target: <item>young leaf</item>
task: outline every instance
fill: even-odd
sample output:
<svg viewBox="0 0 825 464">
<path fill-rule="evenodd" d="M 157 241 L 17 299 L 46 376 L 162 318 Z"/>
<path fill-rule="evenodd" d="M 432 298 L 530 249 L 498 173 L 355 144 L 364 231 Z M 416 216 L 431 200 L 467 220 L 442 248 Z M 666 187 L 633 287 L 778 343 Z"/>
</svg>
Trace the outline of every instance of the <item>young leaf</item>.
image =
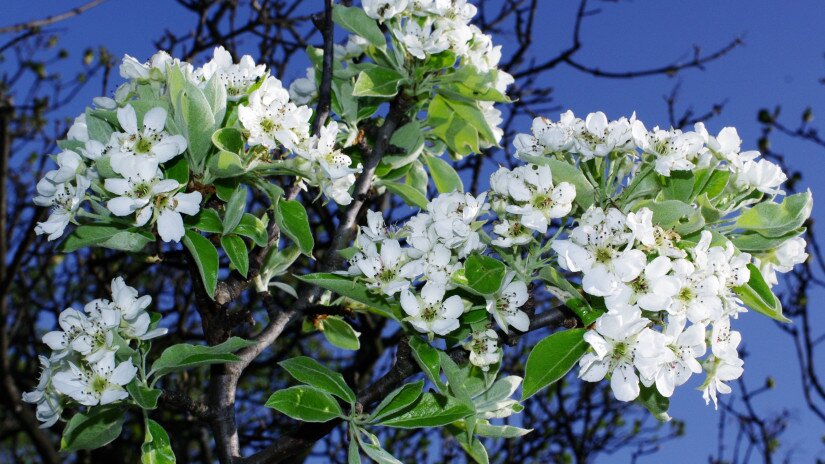
<svg viewBox="0 0 825 464">
<path fill-rule="evenodd" d="M 180 99 L 177 105 L 173 97 L 173 103 L 176 107 L 176 113 L 181 116 L 185 125 L 185 132 L 188 142 L 187 150 L 190 155 L 191 164 L 197 173 L 201 168 L 212 144 L 211 138 L 215 125 L 215 116 L 210 105 L 203 92 L 195 85 L 190 82 L 185 81 L 182 92 L 176 97 Z"/>
<path fill-rule="evenodd" d="M 413 356 L 419 366 L 429 379 L 437 386 L 440 391 L 444 392 L 446 388 L 440 377 L 440 366 L 439 351 L 431 346 L 419 337 L 411 337 L 408 342 L 412 350 Z"/>
<path fill-rule="evenodd" d="M 365 454 L 377 464 L 404 464 L 397 459 L 388 452 L 379 446 L 374 444 L 368 443 L 361 441 L 361 447 Z"/>
<path fill-rule="evenodd" d="M 209 158 L 207 167 L 210 175 L 214 178 L 218 179 L 236 177 L 246 172 L 243 161 L 237 153 L 220 150 Z"/>
<path fill-rule="evenodd" d="M 435 186 L 439 193 L 450 193 L 456 191 L 463 192 L 463 184 L 458 174 L 450 164 L 441 158 L 428 155 L 424 155 L 424 159 L 428 167 Z"/>
<path fill-rule="evenodd" d="M 586 329 L 570 329 L 552 334 L 536 344 L 530 353 L 527 361 L 522 391 L 522 401 L 532 396 L 540 390 L 562 378 L 578 361 L 586 353 L 588 345 L 583 338 Z"/>
<path fill-rule="evenodd" d="M 179 156 L 165 164 L 164 172 L 167 179 L 173 179 L 179 182 L 180 186 L 186 186 L 189 181 L 189 165 L 185 157 Z"/>
<path fill-rule="evenodd" d="M 467 284 L 470 288 L 483 295 L 490 295 L 496 293 L 500 288 L 503 282 L 506 271 L 505 265 L 500 261 L 494 258 L 483 255 L 473 254 L 465 260 L 464 275 L 467 280 Z"/>
<path fill-rule="evenodd" d="M 427 392 L 422 395 L 408 408 L 399 413 L 388 416 L 377 422 L 382 425 L 398 428 L 417 428 L 442 426 L 464 418 L 474 413 L 474 408 L 450 396 L 439 395 Z"/>
<path fill-rule="evenodd" d="M 355 331 L 343 318 L 336 316 L 328 316 L 321 321 L 322 332 L 325 338 L 333 345 L 346 350 L 358 350 L 360 347 L 359 337 L 360 333 Z"/>
<path fill-rule="evenodd" d="M 336 3 L 333 7 L 333 21 L 345 29 L 364 38 L 377 47 L 381 48 L 386 46 L 386 40 L 375 20 L 369 17 L 362 8 L 356 7 L 347 7 Z"/>
<path fill-rule="evenodd" d="M 245 211 L 248 194 L 248 188 L 242 184 L 239 184 L 227 202 L 223 220 L 223 233 L 226 234 L 231 233 L 239 223 Z"/>
<path fill-rule="evenodd" d="M 383 296 L 372 293 L 362 284 L 340 275 L 328 273 L 316 273 L 302 276 L 296 276 L 298 279 L 310 284 L 319 286 L 361 303 L 371 308 L 371 310 L 389 318 L 399 321 L 402 317 L 402 310 L 396 300 L 387 300 Z"/>
<path fill-rule="evenodd" d="M 207 209 L 201 209 L 199 213 L 195 216 L 188 216 L 183 220 L 189 225 L 198 230 L 209 233 L 221 233 L 223 228 L 219 214 L 213 209 L 209 208 Z"/>
<path fill-rule="evenodd" d="M 301 356 L 282 361 L 277 363 L 282 367 L 293 377 L 297 380 L 336 396 L 352 404 L 356 402 L 356 395 L 346 383 L 342 375 L 322 365 L 313 359 L 305 356 Z"/>
<path fill-rule="evenodd" d="M 278 411 L 292 418 L 306 422 L 326 422 L 337 417 L 341 417 L 343 413 L 337 401 L 329 394 L 310 386 L 301 385 L 277 391 L 270 396 L 265 405 Z"/>
<path fill-rule="evenodd" d="M 237 337 L 232 337 L 222 343 L 214 346 L 196 345 L 183 343 L 170 346 L 164 350 L 151 366 L 151 373 L 161 376 L 174 371 L 184 370 L 194 367 L 213 364 L 219 364 L 238 361 L 238 357 L 233 353 L 252 344 L 253 343 Z"/>
<path fill-rule="evenodd" d="M 403 75 L 393 69 L 379 66 L 375 66 L 367 69 L 360 72 L 356 80 L 353 91 L 353 95 L 360 97 L 391 97 L 397 94 Z"/>
<path fill-rule="evenodd" d="M 183 242 L 185 246 L 194 258 L 207 294 L 213 299 L 217 284 L 219 265 L 218 254 L 216 248 L 209 240 L 192 230 L 187 230 L 183 238 Z"/>
<path fill-rule="evenodd" d="M 146 426 L 145 439 L 141 449 L 141 464 L 174 464 L 177 460 L 172 449 L 168 434 L 159 423 L 153 420 L 146 418 Z"/>
<path fill-rule="evenodd" d="M 298 200 L 282 200 L 277 203 L 275 218 L 277 224 L 280 228 L 292 241 L 298 245 L 302 253 L 311 258 L 314 245 L 314 238 L 309 223 L 307 213 L 303 205 Z"/>
<path fill-rule="evenodd" d="M 486 437 L 497 438 L 516 438 L 527 434 L 533 430 L 507 425 L 497 426 L 499 425 L 492 425 L 487 421 L 480 421 L 476 423 L 474 431 L 477 435 Z"/>
<path fill-rule="evenodd" d="M 249 266 L 249 252 L 242 238 L 235 234 L 223 235 L 220 240 L 222 248 L 223 248 L 230 260 L 240 274 L 245 278 L 247 277 Z"/>
<path fill-rule="evenodd" d="M 424 381 L 420 380 L 413 383 L 403 385 L 386 396 L 376 407 L 369 420 L 374 423 L 389 415 L 393 414 L 406 408 L 419 398 L 422 392 Z"/>
<path fill-rule="evenodd" d="M 63 431 L 60 450 L 64 452 L 74 452 L 79 450 L 94 449 L 101 447 L 113 441 L 120 435 L 125 418 L 125 412 L 120 407 L 93 407 L 86 413 L 78 412 L 70 419 Z"/>
<path fill-rule="evenodd" d="M 244 142 L 242 134 L 238 129 L 231 127 L 224 127 L 214 132 L 211 137 L 212 142 L 218 149 L 234 153 L 239 153 L 244 147 Z"/>
<path fill-rule="evenodd" d="M 426 209 L 429 202 L 427 198 L 418 190 L 409 185 L 396 182 L 382 182 L 379 184 L 385 186 L 388 190 L 402 198 L 408 205 L 417 207 L 421 209 Z"/>
<path fill-rule="evenodd" d="M 132 252 L 141 252 L 147 244 L 154 242 L 155 238 L 152 234 L 144 230 L 134 229 L 128 229 L 118 226 L 97 224 L 95 225 L 81 225 L 69 234 L 59 247 L 60 252 L 69 253 L 88 246 L 97 246 Z"/>
<path fill-rule="evenodd" d="M 746 210 L 738 217 L 735 225 L 739 228 L 756 232 L 766 237 L 779 237 L 802 226 L 805 221 L 810 215 L 812 207 L 812 199 L 810 191 L 785 197 L 781 203 L 766 202 L 758 204 L 751 208 Z"/>
<path fill-rule="evenodd" d="M 161 393 L 159 389 L 149 388 L 140 384 L 136 378 L 126 386 L 127 391 L 140 408 L 151 410 L 156 408 L 157 406 L 158 399 Z"/>
<path fill-rule="evenodd" d="M 747 265 L 750 272 L 750 280 L 744 285 L 734 288 L 735 293 L 741 298 L 743 303 L 750 308 L 760 313 L 778 321 L 787 323 L 792 321 L 782 314 L 782 308 L 781 301 L 774 294 L 757 267 L 752 264 Z"/>
<path fill-rule="evenodd" d="M 256 245 L 262 247 L 266 246 L 269 240 L 269 237 L 266 225 L 254 215 L 245 212 L 239 223 L 233 231 L 233 233 L 252 239 Z"/>
</svg>

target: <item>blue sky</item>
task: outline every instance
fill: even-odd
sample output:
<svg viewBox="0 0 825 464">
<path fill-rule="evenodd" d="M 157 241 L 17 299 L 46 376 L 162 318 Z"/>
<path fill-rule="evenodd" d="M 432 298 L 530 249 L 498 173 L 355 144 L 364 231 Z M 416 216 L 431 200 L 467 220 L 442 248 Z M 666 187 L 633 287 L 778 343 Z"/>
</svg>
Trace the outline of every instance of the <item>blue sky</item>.
<svg viewBox="0 0 825 464">
<path fill-rule="evenodd" d="M 784 120 L 793 127 L 805 106 L 825 112 L 823 87 L 818 80 L 825 76 L 825 7 L 815 0 L 784 2 L 764 0 L 695 0 L 688 2 L 637 0 L 630 2 L 597 4 L 603 11 L 585 22 L 582 33 L 583 49 L 577 56 L 578 61 L 607 70 L 641 69 L 690 57 L 695 43 L 710 53 L 739 35 L 746 44 L 704 70 L 689 70 L 673 78 L 661 76 L 630 80 L 598 79 L 562 66 L 543 76 L 553 87 L 557 105 L 581 115 L 602 109 L 612 118 L 635 112 L 649 126 L 668 123 L 664 98 L 678 82 L 681 86 L 680 108 L 691 106 L 702 113 L 718 102 L 727 101 L 723 114 L 708 124 L 712 133 L 727 125 L 737 126 L 747 148 L 755 148 L 760 129 L 755 117 L 759 108 L 782 104 Z M 809 462 L 822 456 L 822 424 L 805 412 L 796 362 L 790 339 L 765 318 L 751 312 L 742 316 L 735 326 L 743 332 L 744 345 L 750 353 L 745 374 L 753 388 L 771 374 L 777 381 L 776 389 L 756 401 L 761 410 L 772 411 L 788 408 L 792 411 L 792 423 L 782 442 L 783 451 L 794 453 L 794 462 Z M 58 25 L 66 31 L 61 44 L 78 59 L 86 47 L 104 43 L 116 57 L 128 53 L 142 59 L 153 53 L 152 40 L 173 24 L 194 25 L 192 17 L 170 0 L 111 0 L 85 14 Z M 690 463 L 705 460 L 716 446 L 717 416 L 712 407 L 706 407 L 699 393 L 692 390 L 697 381 L 678 390 L 670 414 L 687 421 L 687 437 L 666 445 L 661 452 L 640 462 Z M 570 45 L 572 22 L 578 2 L 541 0 L 541 22 L 535 33 L 535 58 L 551 57 Z M 825 156 L 814 147 L 792 140 L 777 138 L 773 145 L 789 156 L 790 164 L 805 171 L 804 185 L 812 189 L 815 198 L 825 197 L 825 185 L 815 174 L 825 171 Z M 1 0 L 0 26 L 59 12 L 81 0 L 37 0 L 36 5 L 30 0 Z M 94 88 L 81 95 L 66 116 L 77 114 L 100 89 Z M 282 79 L 287 82 L 303 75 L 305 69 L 294 67 Z M 514 47 L 509 37 L 496 37 L 507 55 Z M 821 331 L 825 318 L 815 306 L 812 311 Z M 818 207 L 814 209 L 814 219 L 825 219 L 825 213 Z M 605 458 L 604 462 L 624 461 L 626 456 Z M 818 302 L 824 295 L 820 289 L 810 299 Z M 308 6 L 320 8 L 321 1 L 307 1 Z"/>
</svg>

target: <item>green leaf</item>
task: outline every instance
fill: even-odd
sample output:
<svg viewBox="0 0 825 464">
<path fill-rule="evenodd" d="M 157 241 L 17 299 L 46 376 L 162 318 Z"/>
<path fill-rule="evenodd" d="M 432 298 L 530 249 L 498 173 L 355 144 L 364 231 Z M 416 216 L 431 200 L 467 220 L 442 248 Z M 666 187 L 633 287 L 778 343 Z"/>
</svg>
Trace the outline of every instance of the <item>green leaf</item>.
<svg viewBox="0 0 825 464">
<path fill-rule="evenodd" d="M 356 80 L 353 91 L 353 95 L 360 97 L 392 97 L 398 93 L 398 89 L 404 76 L 397 71 L 385 67 L 375 66 L 360 72 Z"/>
<path fill-rule="evenodd" d="M 417 207 L 423 210 L 427 208 L 429 201 L 420 191 L 409 185 L 396 182 L 381 182 L 380 185 L 384 186 L 388 190 L 397 195 L 409 205 Z"/>
<path fill-rule="evenodd" d="M 361 442 L 361 448 L 367 456 L 377 464 L 404 464 L 397 459 L 384 449 L 377 445 L 369 443 Z"/>
<path fill-rule="evenodd" d="M 221 233 L 223 229 L 222 223 L 219 214 L 213 209 L 210 208 L 206 209 L 201 209 L 196 216 L 189 216 L 184 219 L 185 222 L 192 227 L 198 230 L 209 233 Z"/>
<path fill-rule="evenodd" d="M 479 140 L 480 136 L 479 131 L 464 119 L 448 104 L 446 99 L 440 95 L 436 95 L 431 101 L 428 107 L 428 117 L 427 124 L 432 127 L 432 133 L 446 144 L 454 154 L 467 155 L 480 152 Z"/>
<path fill-rule="evenodd" d="M 403 317 L 401 308 L 396 299 L 388 300 L 382 296 L 371 292 L 362 284 L 340 275 L 328 273 L 315 273 L 301 276 L 295 276 L 301 281 L 330 290 L 340 295 L 361 303 L 384 316 L 399 321 Z"/>
<path fill-rule="evenodd" d="M 173 96 L 173 104 L 176 108 L 176 113 L 182 118 L 184 125 L 184 131 L 188 141 L 187 150 L 190 156 L 191 165 L 198 171 L 203 165 L 212 143 L 211 138 L 215 125 L 215 116 L 210 105 L 203 92 L 195 85 L 187 81 L 178 97 L 177 106 Z"/>
<path fill-rule="evenodd" d="M 238 357 L 233 353 L 254 343 L 237 337 L 232 337 L 220 344 L 212 346 L 200 345 L 195 345 L 184 343 L 173 345 L 165 349 L 151 367 L 151 372 L 159 377 L 168 373 L 200 366 L 239 361 Z"/>
<path fill-rule="evenodd" d="M 245 185 L 239 184 L 226 204 L 223 222 L 223 233 L 226 234 L 232 232 L 241 220 L 245 211 L 247 202 L 248 190 Z"/>
<path fill-rule="evenodd" d="M 162 426 L 155 421 L 147 418 L 146 421 L 146 433 L 144 442 L 141 448 L 141 464 L 173 464 L 177 461 L 170 443 L 169 436 Z"/>
<path fill-rule="evenodd" d="M 665 200 L 678 200 L 687 203 L 691 202 L 694 185 L 694 174 L 690 171 L 672 171 L 670 176 L 665 179 L 665 185 L 662 191 Z"/>
<path fill-rule="evenodd" d="M 151 233 L 135 228 L 126 229 L 118 226 L 110 225 L 82 225 L 74 229 L 58 247 L 61 252 L 69 253 L 88 246 L 98 246 L 113 249 L 132 252 L 141 252 L 147 244 L 154 242 L 155 238 Z"/>
<path fill-rule="evenodd" d="M 679 223 L 681 218 L 690 216 L 696 212 L 693 207 L 679 200 L 664 200 L 658 201 L 643 202 L 638 204 L 638 208 L 646 207 L 652 211 L 653 215 L 652 223 L 660 226 L 665 229 L 670 229 Z"/>
<path fill-rule="evenodd" d="M 668 422 L 671 418 L 667 412 L 669 408 L 669 398 L 662 396 L 658 391 L 655 385 L 648 387 L 640 384 L 640 394 L 637 401 L 647 408 L 656 419 L 662 422 Z"/>
<path fill-rule="evenodd" d="M 179 156 L 165 164 L 164 173 L 165 171 L 165 178 L 177 180 L 181 186 L 185 186 L 188 184 L 190 171 L 188 163 L 185 157 Z"/>
<path fill-rule="evenodd" d="M 236 153 L 220 150 L 209 158 L 208 166 L 208 170 L 211 176 L 216 179 L 236 177 L 245 173 L 246 169 L 243 161 L 240 156 Z"/>
<path fill-rule="evenodd" d="M 504 279 L 506 271 L 505 264 L 494 258 L 485 255 L 473 254 L 466 259 L 464 269 L 464 274 L 467 280 L 467 284 L 470 288 L 483 295 L 491 295 L 495 293 L 500 289 Z"/>
<path fill-rule="evenodd" d="M 359 444 L 357 440 L 353 437 L 351 432 L 348 448 L 347 464 L 361 464 L 361 459 L 359 449 Z M 350 427 L 354 427 L 352 424 Z"/>
<path fill-rule="evenodd" d="M 439 427 L 464 418 L 474 413 L 474 409 L 466 404 L 452 397 L 435 394 L 427 392 L 421 395 L 410 407 L 399 413 L 389 415 L 377 423 L 383 425 L 398 428 L 408 428 Z"/>
<path fill-rule="evenodd" d="M 159 389 L 150 388 L 140 384 L 136 378 L 126 386 L 127 391 L 137 404 L 141 409 L 154 410 L 157 406 L 158 399 L 161 393 Z"/>
<path fill-rule="evenodd" d="M 239 223 L 233 231 L 233 233 L 250 238 L 258 246 L 262 247 L 266 246 L 269 240 L 269 237 L 266 225 L 254 215 L 245 212 Z"/>
<path fill-rule="evenodd" d="M 430 174 L 439 193 L 450 193 L 456 191 L 461 192 L 465 191 L 460 177 L 453 167 L 449 163 L 438 157 L 425 155 L 424 160 L 429 168 Z"/>
<path fill-rule="evenodd" d="M 99 448 L 115 440 L 120 435 L 125 418 L 125 414 L 123 410 L 117 407 L 93 407 L 86 413 L 78 412 L 70 419 L 63 431 L 60 450 L 67 453 L 82 450 Z"/>
<path fill-rule="evenodd" d="M 244 149 L 244 141 L 241 132 L 237 129 L 233 127 L 224 127 L 214 132 L 211 137 L 212 142 L 218 149 L 236 154 Z"/>
<path fill-rule="evenodd" d="M 342 318 L 338 316 L 328 316 L 322 320 L 321 325 L 322 332 L 325 338 L 333 345 L 346 350 L 356 350 L 360 349 L 359 332 L 357 332 Z"/>
<path fill-rule="evenodd" d="M 93 140 L 103 143 L 104 145 L 108 143 L 113 130 L 112 126 L 103 119 L 97 116 L 96 112 L 90 109 L 87 109 L 86 114 L 86 124 L 89 137 Z"/>
<path fill-rule="evenodd" d="M 761 252 L 776 249 L 789 239 L 805 234 L 806 228 L 802 227 L 781 236 L 768 238 L 756 233 L 747 233 L 732 237 L 731 240 L 738 249 L 745 252 Z"/>
<path fill-rule="evenodd" d="M 812 199 L 810 191 L 785 197 L 781 203 L 767 202 L 760 203 L 745 211 L 737 218 L 736 227 L 761 234 L 766 237 L 780 237 L 802 226 L 810 215 L 812 207 Z"/>
<path fill-rule="evenodd" d="M 345 29 L 364 38 L 377 47 L 386 47 L 386 40 L 384 34 L 382 33 L 375 20 L 369 17 L 362 8 L 356 7 L 348 7 L 337 4 L 333 6 L 333 21 Z"/>
<path fill-rule="evenodd" d="M 425 341 L 418 337 L 411 337 L 408 342 L 412 350 L 413 356 L 419 366 L 428 378 L 443 392 L 446 388 L 440 377 L 440 366 L 439 351 L 431 346 Z"/>
<path fill-rule="evenodd" d="M 562 378 L 578 361 L 586 353 L 588 345 L 583 338 L 586 329 L 570 329 L 552 334 L 536 344 L 531 351 L 527 361 L 522 391 L 522 401 L 532 396 L 540 390 Z"/>
<path fill-rule="evenodd" d="M 310 227 L 307 213 L 303 205 L 298 200 L 280 200 L 276 207 L 275 219 L 277 224 L 280 228 L 292 241 L 298 245 L 302 253 L 311 258 L 314 245 L 314 238 Z"/>
<path fill-rule="evenodd" d="M 497 426 L 499 425 L 492 425 L 487 421 L 480 421 L 475 424 L 475 434 L 485 437 L 498 438 L 515 438 L 523 436 L 532 431 L 532 429 L 528 429 L 507 425 Z"/>
<path fill-rule="evenodd" d="M 406 384 L 398 388 L 386 396 L 376 408 L 368 420 L 374 423 L 389 415 L 393 414 L 406 408 L 418 399 L 422 392 L 424 381 L 420 380 L 417 382 Z"/>
<path fill-rule="evenodd" d="M 240 274 L 245 278 L 247 277 L 249 266 L 249 253 L 245 243 L 241 237 L 234 234 L 222 236 L 220 240 L 222 248 L 223 248 L 230 260 Z"/>
<path fill-rule="evenodd" d="M 773 319 L 782 322 L 790 322 L 792 321 L 783 315 L 781 301 L 774 294 L 757 267 L 749 263 L 747 266 L 750 272 L 750 278 L 747 284 L 734 288 L 735 293 L 739 296 L 745 305 L 754 310 Z"/>
<path fill-rule="evenodd" d="M 356 402 L 356 395 L 346 383 L 342 375 L 322 365 L 313 359 L 305 356 L 301 356 L 282 361 L 277 363 L 282 367 L 293 377 L 297 380 L 336 396 L 352 404 Z"/>
<path fill-rule="evenodd" d="M 217 250 L 213 244 L 207 239 L 196 232 L 191 230 L 187 230 L 183 239 L 183 243 L 194 259 L 200 274 L 205 289 L 210 298 L 214 298 L 218 278 L 219 262 Z"/>
<path fill-rule="evenodd" d="M 387 154 L 381 159 L 382 164 L 388 165 L 390 169 L 397 169 L 411 163 L 418 158 L 424 147 L 424 136 L 419 120 L 413 120 L 396 130 L 393 134 L 390 140 L 390 144 L 401 149 L 404 152 L 400 154 Z"/>
<path fill-rule="evenodd" d="M 216 128 L 221 125 L 226 114 L 227 104 L 227 87 L 224 83 L 222 77 L 215 73 L 204 86 L 203 91 L 205 97 L 211 109 Z"/>
<path fill-rule="evenodd" d="M 467 431 L 467 426 L 460 421 L 445 427 L 448 432 L 452 435 L 469 457 L 478 464 L 489 464 L 489 457 L 486 449 L 483 443 Z"/>
<path fill-rule="evenodd" d="M 301 385 L 277 391 L 270 396 L 265 405 L 278 411 L 292 418 L 306 422 L 326 422 L 337 417 L 341 417 L 343 413 L 337 401 L 329 394 L 313 387 Z"/>
</svg>

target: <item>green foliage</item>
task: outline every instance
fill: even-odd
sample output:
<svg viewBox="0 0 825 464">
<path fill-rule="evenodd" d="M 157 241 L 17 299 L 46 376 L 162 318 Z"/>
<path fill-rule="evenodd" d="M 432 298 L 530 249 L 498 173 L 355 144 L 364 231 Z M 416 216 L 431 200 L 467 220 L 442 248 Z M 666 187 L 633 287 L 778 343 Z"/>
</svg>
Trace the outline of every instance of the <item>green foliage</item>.
<svg viewBox="0 0 825 464">
<path fill-rule="evenodd" d="M 336 3 L 333 8 L 333 18 L 334 22 L 350 32 L 365 38 L 372 44 L 378 47 L 382 47 L 386 46 L 386 39 L 375 21 L 366 14 L 362 8 L 356 7 L 347 7 Z"/>
<path fill-rule="evenodd" d="M 397 301 L 387 299 L 370 291 L 362 284 L 340 275 L 328 273 L 315 273 L 296 277 L 304 282 L 321 287 L 365 305 L 370 311 L 375 312 L 385 317 L 400 321 L 402 317 L 402 311 Z"/>
<path fill-rule="evenodd" d="M 314 387 L 302 385 L 280 390 L 272 394 L 265 404 L 268 408 L 272 408 L 294 419 L 306 422 L 325 422 L 344 415 L 338 403 L 331 395 Z"/>
<path fill-rule="evenodd" d="M 165 349 L 152 365 L 150 372 L 158 377 L 177 371 L 189 369 L 195 367 L 214 364 L 219 364 L 238 361 L 238 357 L 233 353 L 254 343 L 237 337 L 232 337 L 222 343 L 214 346 L 195 345 L 184 343 L 173 345 Z"/>
<path fill-rule="evenodd" d="M 525 375 L 522 393 L 522 400 L 529 398 L 539 391 L 560 379 L 574 367 L 587 350 L 588 346 L 583 337 L 586 329 L 570 329 L 552 334 L 539 342 L 532 348 L 528 358 L 525 370 Z"/>
<path fill-rule="evenodd" d="M 146 418 L 146 424 L 145 439 L 141 449 L 141 464 L 173 464 L 177 461 L 172 449 L 168 434 L 159 423 L 153 420 Z"/>
<path fill-rule="evenodd" d="M 207 239 L 193 230 L 187 230 L 183 239 L 183 243 L 194 259 L 207 295 L 213 299 L 217 284 L 219 265 L 218 254 L 214 245 Z"/>
<path fill-rule="evenodd" d="M 154 242 L 155 236 L 146 231 L 114 224 L 90 224 L 76 227 L 64 240 L 59 246 L 59 250 L 64 253 L 69 253 L 84 247 L 95 246 L 130 252 L 140 252 L 150 243 Z"/>
<path fill-rule="evenodd" d="M 473 254 L 466 259 L 464 269 L 464 276 L 467 281 L 467 286 L 482 295 L 492 295 L 499 291 L 502 285 L 506 272 L 506 268 L 503 262 L 496 259 L 485 255 Z"/>
<path fill-rule="evenodd" d="M 282 367 L 289 372 L 292 377 L 299 381 L 336 396 L 349 403 L 354 404 L 356 400 L 355 394 L 351 388 L 347 385 L 342 375 L 322 365 L 313 359 L 305 356 L 301 356 L 282 361 L 277 363 Z"/>
<path fill-rule="evenodd" d="M 276 223 L 284 234 L 286 234 L 293 242 L 297 244 L 302 253 L 311 257 L 314 246 L 314 237 L 310 227 L 307 212 L 303 205 L 298 200 L 280 200 L 276 206 L 275 219 Z"/>
<path fill-rule="evenodd" d="M 764 315 L 781 322 L 791 322 L 788 318 L 783 315 L 781 302 L 773 293 L 758 268 L 752 264 L 748 264 L 748 268 L 750 272 L 750 278 L 747 284 L 734 288 L 736 293 L 748 307 Z"/>
<path fill-rule="evenodd" d="M 327 316 L 320 321 L 320 328 L 325 338 L 334 346 L 347 350 L 356 350 L 360 349 L 359 333 L 354 330 L 344 319 L 338 316 Z"/>
<path fill-rule="evenodd" d="M 64 452 L 72 452 L 99 448 L 113 441 L 120 435 L 125 418 L 124 411 L 116 406 L 93 407 L 86 413 L 76 413 L 68 422 L 63 432 L 60 449 Z"/>
</svg>

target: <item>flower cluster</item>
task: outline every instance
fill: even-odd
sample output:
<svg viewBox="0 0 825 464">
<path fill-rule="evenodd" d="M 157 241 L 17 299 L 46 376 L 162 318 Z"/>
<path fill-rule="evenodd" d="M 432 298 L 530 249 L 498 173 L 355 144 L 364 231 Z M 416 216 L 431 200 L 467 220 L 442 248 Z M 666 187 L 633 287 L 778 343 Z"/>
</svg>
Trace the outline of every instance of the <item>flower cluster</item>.
<svg viewBox="0 0 825 464">
<path fill-rule="evenodd" d="M 366 0 L 362 2 L 365 11 L 369 16 L 385 24 L 394 38 L 401 43 L 409 54 L 420 60 L 425 60 L 430 56 L 445 52 L 450 52 L 461 60 L 461 66 L 471 66 L 483 73 L 494 71 L 496 78 L 492 87 L 503 95 L 508 86 L 514 82 L 513 77 L 506 72 L 496 69 L 502 56 L 500 45 L 494 45 L 492 37 L 484 33 L 476 26 L 470 23 L 477 13 L 477 7 L 465 0 Z M 502 138 L 503 133 L 499 126 L 502 122 L 501 111 L 495 107 L 493 101 L 479 101 L 479 106 L 488 124 L 493 130 L 497 143 Z M 485 143 L 483 148 L 490 144 Z"/>
<path fill-rule="evenodd" d="M 498 237 L 491 244 L 506 248 L 516 245 L 524 245 L 533 240 L 534 233 L 545 234 L 552 219 L 564 217 L 570 213 L 576 192 L 572 184 L 565 182 L 554 185 L 550 167 L 527 164 L 511 170 L 501 167 L 490 177 L 491 203 L 499 218 L 493 230 Z"/>
<path fill-rule="evenodd" d="M 470 309 L 470 304 L 457 294 L 448 295 L 459 286 L 452 275 L 464 267 L 465 260 L 472 254 L 483 252 L 487 247 L 482 241 L 480 230 L 483 220 L 478 220 L 490 209 L 483 194 L 477 197 L 467 194 L 455 192 L 439 195 L 430 202 L 427 209 L 410 218 L 402 228 L 391 232 L 385 225 L 381 213 L 368 212 L 368 225 L 363 227 L 357 241 L 358 251 L 350 260 L 349 275 L 359 278 L 373 291 L 388 296 L 399 295 L 401 307 L 407 315 L 405 321 L 418 331 L 431 337 L 447 335 L 459 328 L 459 317 Z M 487 297 L 486 309 L 504 331 L 511 325 L 523 331 L 530 325 L 526 315 L 521 309 L 528 299 L 526 283 L 514 278 L 515 274 L 511 272 L 506 277 L 499 292 Z M 465 345 L 471 352 L 472 363 L 486 368 L 500 358 L 496 332 L 487 329 L 473 332 L 472 340 Z"/>
<path fill-rule="evenodd" d="M 120 276 L 111 282 L 111 299 L 96 299 L 86 304 L 82 312 L 69 307 L 60 313 L 58 320 L 61 329 L 44 334 L 43 341 L 52 351 L 49 357 L 39 356 L 43 369 L 36 390 L 23 394 L 23 400 L 37 405 L 37 418 L 43 423 L 42 427 L 49 427 L 59 420 L 63 408 L 69 400 L 84 406 L 105 405 L 123 400 L 129 396 L 125 388 L 135 377 L 138 369 L 132 356 L 124 353 L 131 352 L 137 343 L 164 335 L 167 329 L 157 327 L 157 323 L 146 310 L 151 302 L 151 296 L 139 296 L 135 289 L 125 284 Z"/>
<path fill-rule="evenodd" d="M 700 122 L 692 131 L 648 129 L 634 116 L 611 121 L 602 113 L 591 113 L 583 121 L 568 111 L 556 122 L 541 118 L 534 119 L 531 134 L 520 134 L 515 138 L 516 156 L 528 162 L 564 162 L 577 167 L 582 185 L 593 187 L 598 203 L 581 212 L 571 202 L 579 192 L 571 185 L 566 195 L 561 182 L 554 188 L 550 170 L 533 177 L 533 183 L 512 180 L 543 169 L 528 164 L 512 171 L 501 169 L 491 177 L 492 202 L 502 221 L 494 227 L 499 247 L 531 243 L 534 232 L 546 233 L 549 219 L 570 215 L 576 224 L 556 239 L 550 243 L 560 268 L 579 277 L 582 292 L 607 310 L 584 337 L 592 348 L 580 361 L 580 378 L 595 382 L 609 376 L 615 397 L 626 402 L 638 397 L 641 383 L 667 398 L 693 374 L 708 373 L 702 388 L 707 402 L 717 401 L 717 393 L 731 392 L 725 383 L 741 376 L 743 363 L 736 351 L 742 335 L 731 329 L 731 321 L 747 309 L 739 292 L 751 282 L 752 272 L 760 272 L 768 286 L 777 283 L 776 272 L 786 272 L 807 258 L 802 237 L 767 240 L 758 216 L 749 210 L 747 220 L 738 221 L 751 207 L 783 193 L 780 186 L 787 179 L 782 170 L 755 151 L 740 152 L 741 141 L 734 128 L 725 128 L 714 138 Z M 796 205 L 787 229 L 797 231 L 810 210 L 810 203 Z M 535 207 L 549 199 L 542 214 Z"/>
</svg>

